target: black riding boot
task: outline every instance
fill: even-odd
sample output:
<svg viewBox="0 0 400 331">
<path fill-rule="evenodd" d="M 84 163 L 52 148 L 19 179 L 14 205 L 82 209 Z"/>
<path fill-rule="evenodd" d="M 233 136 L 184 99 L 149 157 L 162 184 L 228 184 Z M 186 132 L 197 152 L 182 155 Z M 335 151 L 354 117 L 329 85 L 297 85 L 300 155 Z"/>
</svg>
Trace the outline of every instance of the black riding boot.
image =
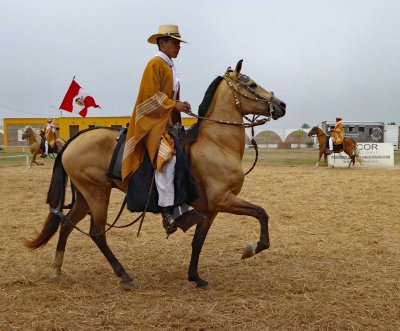
<svg viewBox="0 0 400 331">
<path fill-rule="evenodd" d="M 173 233 L 177 230 L 177 227 L 174 221 L 173 216 L 174 207 L 173 206 L 170 206 L 166 207 L 162 207 L 162 212 L 161 210 L 162 216 L 163 226 L 168 236 L 169 235 Z"/>
<path fill-rule="evenodd" d="M 47 157 L 47 155 L 45 151 L 45 146 L 46 140 L 44 139 L 41 140 L 41 143 L 40 147 L 41 145 L 42 154 L 39 156 L 43 158 Z"/>
</svg>

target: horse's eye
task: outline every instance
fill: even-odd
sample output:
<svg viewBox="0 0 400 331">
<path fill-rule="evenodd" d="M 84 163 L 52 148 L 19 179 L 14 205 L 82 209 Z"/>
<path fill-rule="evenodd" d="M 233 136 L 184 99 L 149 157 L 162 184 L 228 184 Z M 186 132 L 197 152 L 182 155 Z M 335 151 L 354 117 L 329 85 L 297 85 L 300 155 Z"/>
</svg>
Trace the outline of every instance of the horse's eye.
<svg viewBox="0 0 400 331">
<path fill-rule="evenodd" d="M 247 83 L 250 79 L 251 78 L 246 75 L 239 74 L 238 79 L 239 77 L 239 81 L 243 83 Z"/>
</svg>

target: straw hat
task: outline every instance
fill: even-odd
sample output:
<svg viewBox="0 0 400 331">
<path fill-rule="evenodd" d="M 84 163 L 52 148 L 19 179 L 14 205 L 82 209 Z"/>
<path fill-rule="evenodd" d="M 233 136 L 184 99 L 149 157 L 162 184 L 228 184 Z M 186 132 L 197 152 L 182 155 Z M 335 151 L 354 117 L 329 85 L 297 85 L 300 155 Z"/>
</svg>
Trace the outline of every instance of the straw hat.
<svg viewBox="0 0 400 331">
<path fill-rule="evenodd" d="M 337 116 L 336 119 L 337 120 L 342 120 L 342 117 L 341 116 Z"/>
<path fill-rule="evenodd" d="M 181 39 L 181 36 L 177 25 L 160 25 L 158 31 L 158 33 L 152 35 L 148 38 L 148 42 L 152 44 L 157 44 L 157 39 L 161 37 L 170 37 L 178 40 L 182 42 L 187 43 L 187 42 Z"/>
</svg>

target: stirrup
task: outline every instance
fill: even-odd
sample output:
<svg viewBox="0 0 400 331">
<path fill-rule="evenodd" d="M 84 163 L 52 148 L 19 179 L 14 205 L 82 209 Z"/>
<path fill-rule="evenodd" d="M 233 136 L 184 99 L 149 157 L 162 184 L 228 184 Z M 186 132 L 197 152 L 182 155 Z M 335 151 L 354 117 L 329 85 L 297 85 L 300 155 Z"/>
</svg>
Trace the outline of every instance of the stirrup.
<svg viewBox="0 0 400 331">
<path fill-rule="evenodd" d="M 174 221 L 173 214 L 173 207 L 165 207 L 167 208 L 163 208 L 162 215 L 162 220 L 163 226 L 166 232 L 167 236 L 167 237 L 171 234 L 175 232 L 177 230 L 177 226 Z"/>
</svg>

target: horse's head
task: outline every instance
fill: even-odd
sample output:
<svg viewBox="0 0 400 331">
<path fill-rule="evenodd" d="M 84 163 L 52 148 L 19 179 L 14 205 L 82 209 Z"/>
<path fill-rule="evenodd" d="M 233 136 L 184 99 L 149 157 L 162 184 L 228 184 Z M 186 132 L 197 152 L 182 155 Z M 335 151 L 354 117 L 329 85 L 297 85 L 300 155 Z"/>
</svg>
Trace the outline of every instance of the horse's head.
<svg viewBox="0 0 400 331">
<path fill-rule="evenodd" d="M 28 140 L 28 141 L 32 139 L 39 141 L 40 141 L 40 138 L 37 137 L 37 135 L 34 130 L 30 125 L 28 125 L 23 129 L 22 139 Z"/>
<path fill-rule="evenodd" d="M 25 127 L 23 131 L 22 138 L 23 139 L 29 139 L 29 137 L 33 134 L 33 130 L 31 126 L 29 126 L 29 125 Z"/>
<path fill-rule="evenodd" d="M 318 134 L 318 127 L 316 124 L 315 127 L 314 125 L 308 133 L 308 135 L 309 137 L 314 136 Z"/>
<path fill-rule="evenodd" d="M 224 76 L 229 86 L 234 92 L 235 103 L 242 115 L 251 114 L 263 115 L 266 116 L 271 117 L 275 120 L 284 116 L 286 111 L 286 104 L 274 96 L 273 92 L 268 91 L 259 85 L 247 75 L 241 74 L 242 60 L 239 60 L 234 71 L 229 67 Z"/>
</svg>

